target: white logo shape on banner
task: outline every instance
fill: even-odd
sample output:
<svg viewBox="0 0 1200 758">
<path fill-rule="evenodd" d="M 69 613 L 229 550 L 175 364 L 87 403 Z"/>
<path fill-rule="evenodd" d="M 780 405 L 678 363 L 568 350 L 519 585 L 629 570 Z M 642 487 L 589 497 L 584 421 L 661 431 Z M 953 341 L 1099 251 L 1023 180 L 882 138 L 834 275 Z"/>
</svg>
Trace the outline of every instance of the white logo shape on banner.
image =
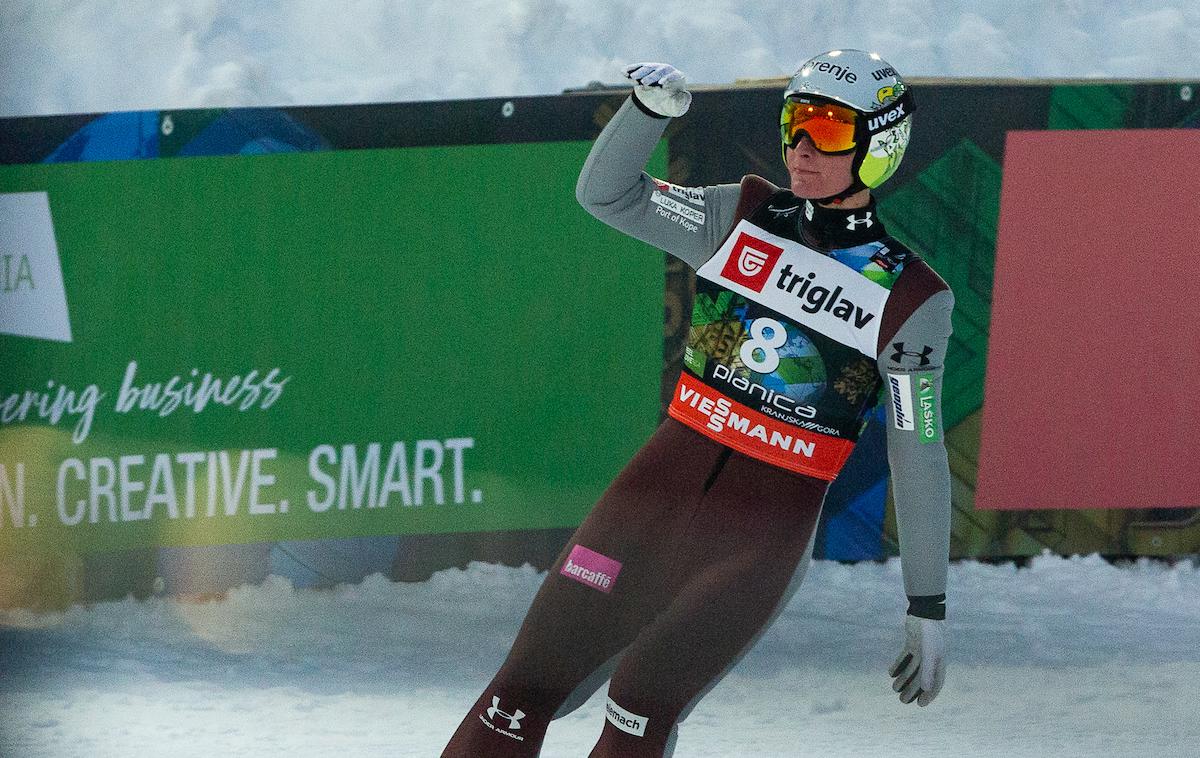
<svg viewBox="0 0 1200 758">
<path fill-rule="evenodd" d="M 66 296 L 47 194 L 42 192 L 0 194 L 0 333 L 12 335 L 65 342 L 72 342 Z"/>
</svg>

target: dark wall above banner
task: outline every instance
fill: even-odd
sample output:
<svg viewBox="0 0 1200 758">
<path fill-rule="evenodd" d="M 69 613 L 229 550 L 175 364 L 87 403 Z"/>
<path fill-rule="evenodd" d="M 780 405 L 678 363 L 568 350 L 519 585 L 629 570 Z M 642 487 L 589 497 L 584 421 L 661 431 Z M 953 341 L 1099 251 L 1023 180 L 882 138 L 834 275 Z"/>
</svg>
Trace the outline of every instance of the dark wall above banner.
<svg viewBox="0 0 1200 758">
<path fill-rule="evenodd" d="M 266 108 L 188 109 L 100 114 L 0 119 L 0 165 L 87 160 L 110 160 L 183 156 L 244 154 L 258 145 L 258 152 L 368 149 L 589 140 L 598 132 L 597 118 L 619 107 L 625 92 L 603 91 L 593 94 L 395 104 Z"/>
</svg>

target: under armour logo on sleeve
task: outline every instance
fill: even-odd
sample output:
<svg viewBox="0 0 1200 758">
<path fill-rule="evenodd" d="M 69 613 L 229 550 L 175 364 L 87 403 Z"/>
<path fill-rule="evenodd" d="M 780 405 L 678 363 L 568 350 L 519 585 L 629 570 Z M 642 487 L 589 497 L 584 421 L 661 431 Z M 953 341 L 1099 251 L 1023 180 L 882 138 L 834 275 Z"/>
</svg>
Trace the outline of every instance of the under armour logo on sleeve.
<svg viewBox="0 0 1200 758">
<path fill-rule="evenodd" d="M 902 356 L 906 356 L 919 359 L 918 366 L 926 366 L 930 364 L 929 355 L 933 354 L 933 347 L 926 345 L 922 346 L 922 351 L 910 351 L 904 349 L 905 342 L 898 342 L 893 344 L 893 347 L 896 352 L 890 357 L 892 362 L 902 362 Z"/>
</svg>

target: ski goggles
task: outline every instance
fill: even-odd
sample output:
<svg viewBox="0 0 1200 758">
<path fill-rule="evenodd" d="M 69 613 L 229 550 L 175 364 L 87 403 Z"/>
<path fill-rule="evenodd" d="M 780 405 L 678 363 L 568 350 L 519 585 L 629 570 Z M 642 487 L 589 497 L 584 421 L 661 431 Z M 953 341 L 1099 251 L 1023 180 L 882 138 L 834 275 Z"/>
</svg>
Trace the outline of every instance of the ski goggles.
<svg viewBox="0 0 1200 758">
<path fill-rule="evenodd" d="M 857 145 L 856 138 L 859 114 L 851 108 L 831 102 L 800 97 L 786 99 L 781 113 L 780 122 L 782 140 L 785 146 L 795 146 L 801 132 L 807 133 L 817 150 L 826 153 L 844 153 L 853 150 Z"/>
</svg>

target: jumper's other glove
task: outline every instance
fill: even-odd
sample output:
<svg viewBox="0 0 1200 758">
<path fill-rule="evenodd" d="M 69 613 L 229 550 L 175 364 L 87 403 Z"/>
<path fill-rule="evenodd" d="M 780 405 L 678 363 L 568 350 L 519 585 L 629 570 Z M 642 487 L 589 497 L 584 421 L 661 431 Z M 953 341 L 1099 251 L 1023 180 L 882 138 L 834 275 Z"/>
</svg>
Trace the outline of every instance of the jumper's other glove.
<svg viewBox="0 0 1200 758">
<path fill-rule="evenodd" d="M 920 707 L 926 706 L 937 696 L 944 682 L 946 645 L 944 627 L 945 621 L 918 617 L 910 615 L 905 618 L 905 642 L 903 650 L 889 670 L 889 675 L 894 677 L 893 690 L 899 693 L 900 702 L 907 704 L 915 700 Z"/>
<path fill-rule="evenodd" d="M 645 108 L 662 117 L 676 117 L 684 115 L 690 106 L 692 95 L 686 88 L 686 79 L 684 74 L 668 63 L 633 63 L 625 67 L 625 76 L 635 82 L 634 96 Z"/>
</svg>

